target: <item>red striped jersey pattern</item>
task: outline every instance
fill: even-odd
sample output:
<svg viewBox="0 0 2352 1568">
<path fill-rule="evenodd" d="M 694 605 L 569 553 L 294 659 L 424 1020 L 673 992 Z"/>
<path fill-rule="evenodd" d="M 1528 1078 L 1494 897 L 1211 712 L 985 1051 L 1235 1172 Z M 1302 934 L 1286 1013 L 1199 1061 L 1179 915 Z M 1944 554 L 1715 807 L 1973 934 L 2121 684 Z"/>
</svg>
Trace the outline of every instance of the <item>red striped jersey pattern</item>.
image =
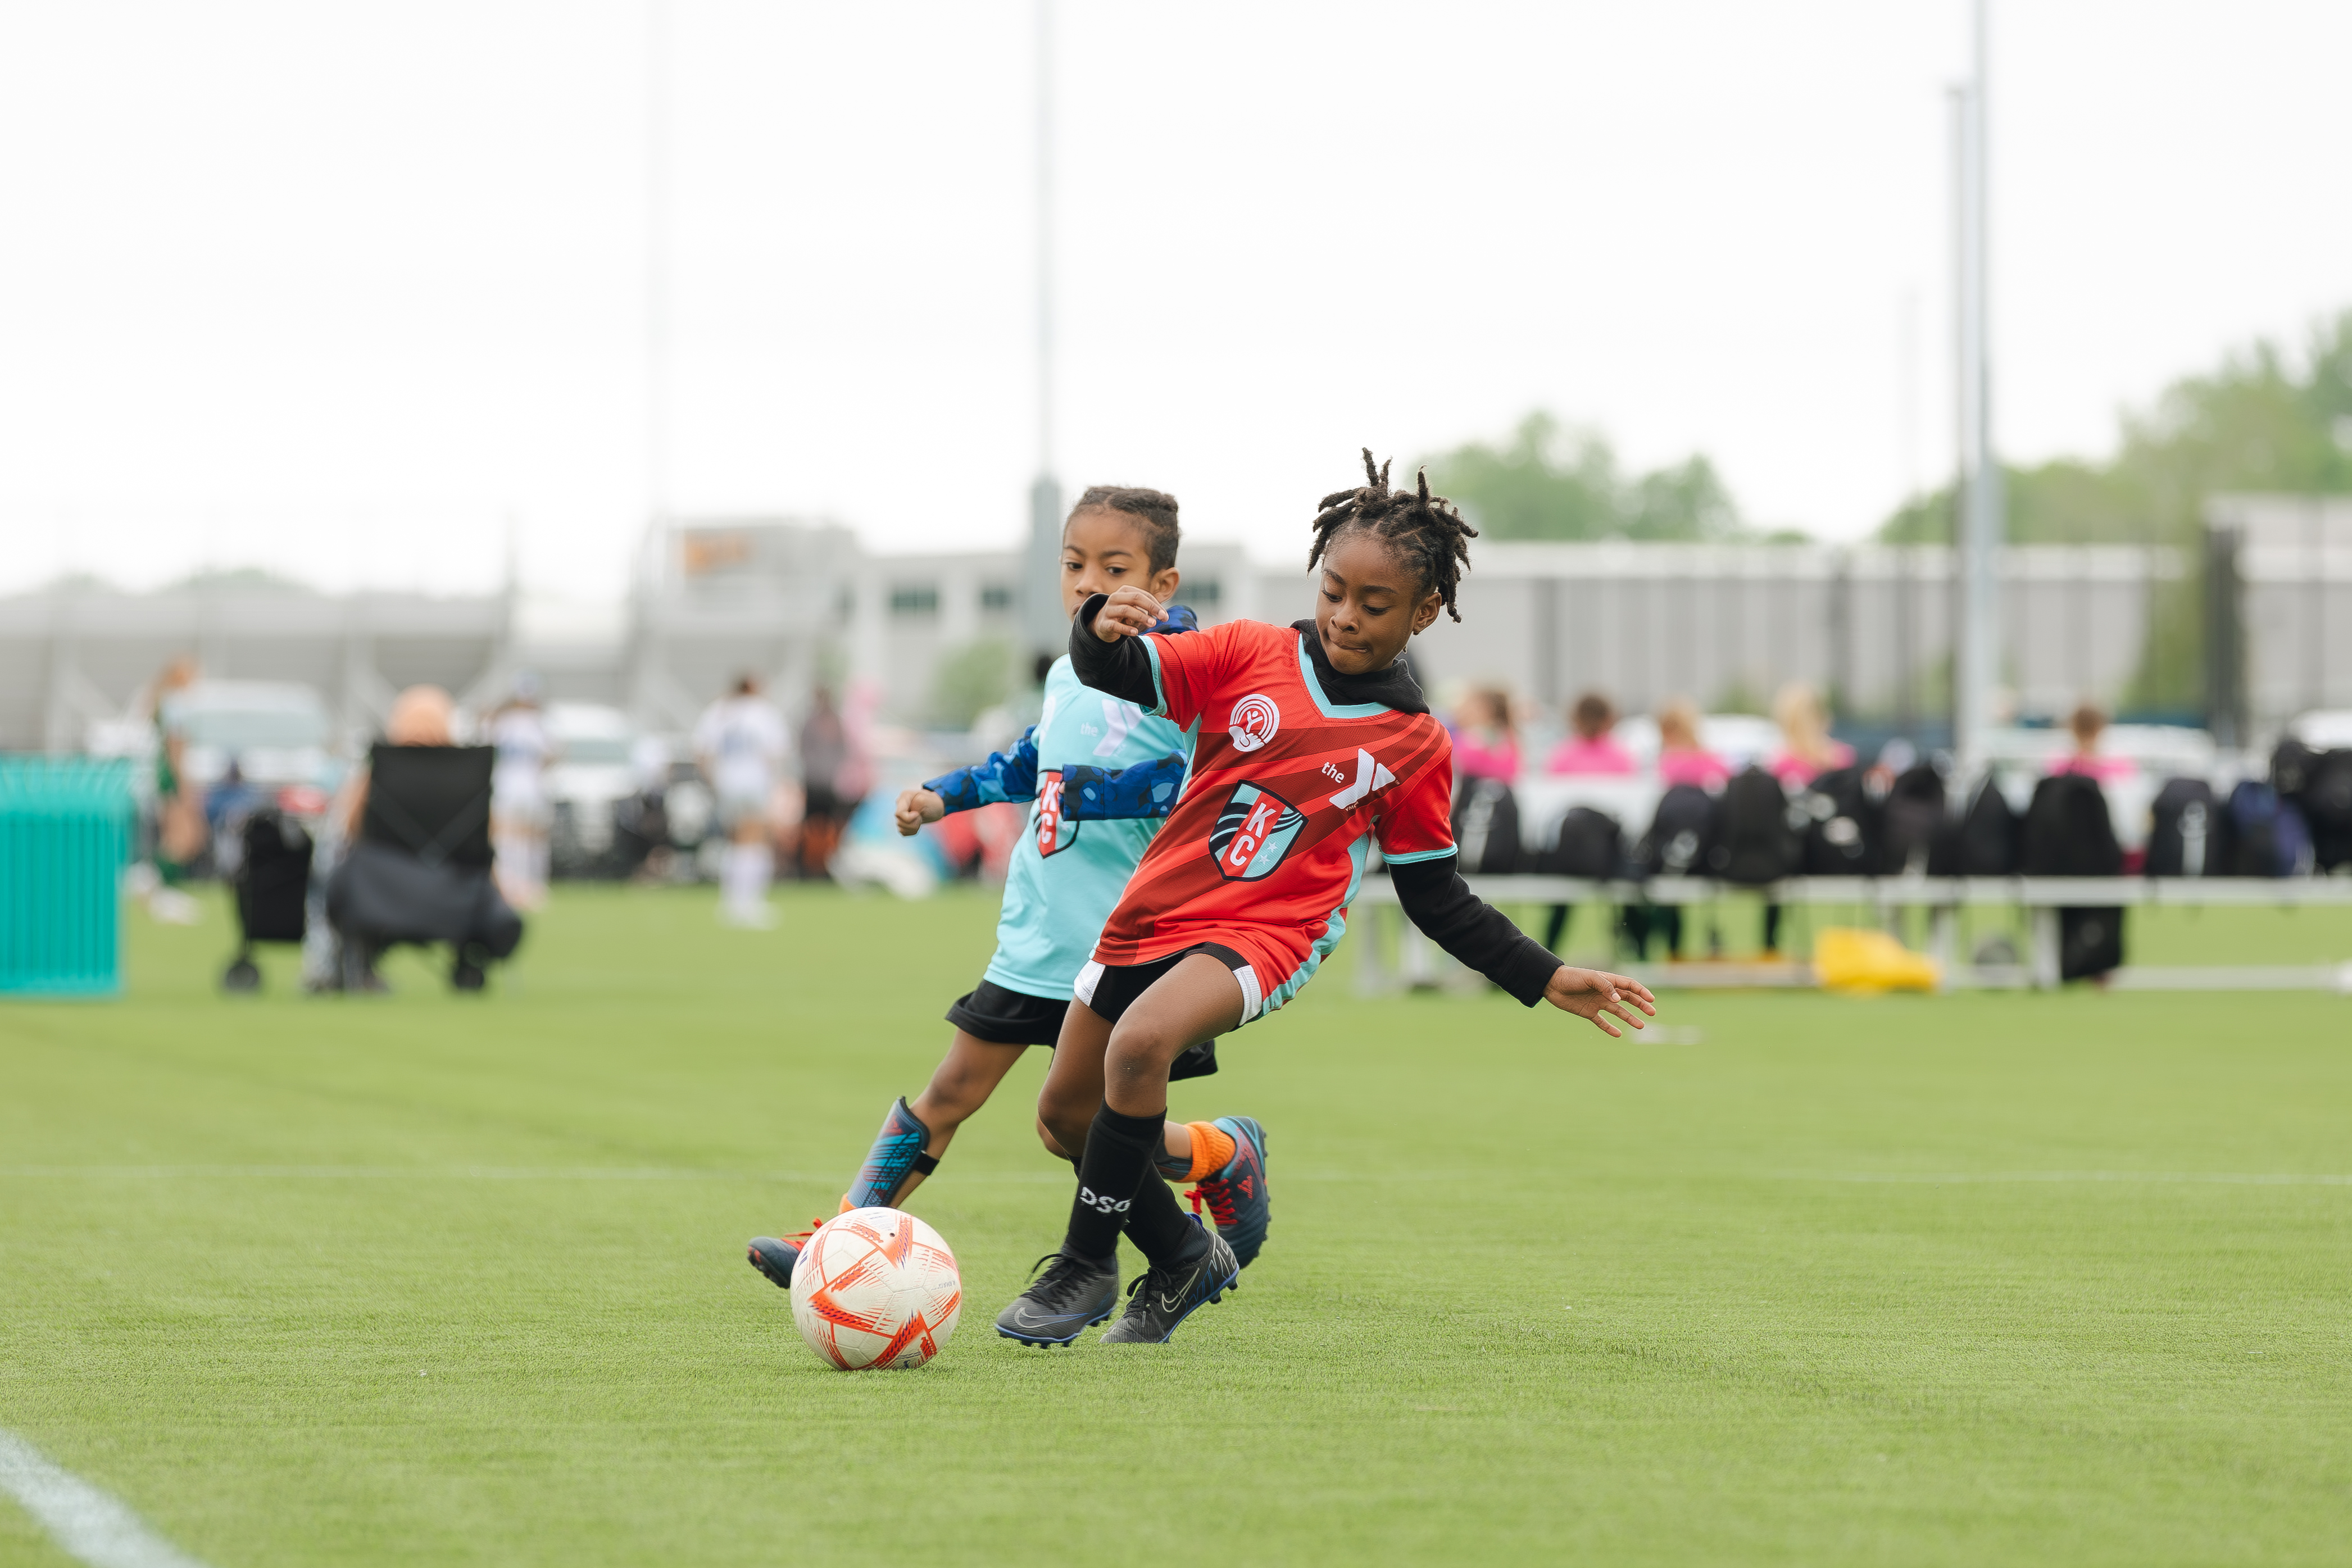
<svg viewBox="0 0 2352 1568">
<path fill-rule="evenodd" d="M 1404 714 L 1378 704 L 1336 705 L 1322 691 L 1298 630 L 1239 620 L 1192 636 L 1144 639 L 1154 664 L 1161 715 L 1198 731 L 1191 772 L 1169 822 L 1147 850 L 1100 936 L 1094 959 L 1107 966 L 1146 964 L 1202 941 L 1222 940 L 1249 956 L 1269 994 L 1327 952 L 1366 858 L 1359 844 L 1369 836 L 1391 861 L 1427 859 L 1451 853 L 1452 741 L 1443 726 L 1428 714 Z"/>
</svg>

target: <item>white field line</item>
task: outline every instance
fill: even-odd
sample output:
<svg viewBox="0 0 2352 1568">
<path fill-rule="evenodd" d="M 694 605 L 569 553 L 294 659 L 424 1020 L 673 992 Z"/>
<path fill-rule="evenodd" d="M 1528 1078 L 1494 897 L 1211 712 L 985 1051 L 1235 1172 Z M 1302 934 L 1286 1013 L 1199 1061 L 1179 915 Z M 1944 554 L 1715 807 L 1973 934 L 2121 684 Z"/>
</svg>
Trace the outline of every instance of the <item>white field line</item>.
<svg viewBox="0 0 2352 1568">
<path fill-rule="evenodd" d="M 197 1165 L 27 1165 L 0 1166 L 0 1179 L 83 1179 L 155 1180 L 213 1179 L 313 1180 L 672 1182 L 680 1181 L 838 1183 L 842 1172 L 752 1171 L 674 1167 L 552 1167 Z M 956 1180 L 975 1183 L 1067 1183 L 1074 1178 L 1059 1169 L 1024 1173 L 956 1172 Z"/>
<path fill-rule="evenodd" d="M 2352 1175 L 2315 1173 L 2052 1171 L 2041 1172 L 1909 1173 L 1782 1173 L 1774 1179 L 1845 1184 L 1950 1185 L 2027 1184 L 2214 1185 L 2279 1186 L 2352 1186 Z"/>
<path fill-rule="evenodd" d="M 198 1165 L 28 1165 L 0 1167 L 0 1180 L 29 1179 L 151 1180 L 246 1179 L 309 1181 L 368 1180 L 478 1182 L 838 1182 L 840 1172 L 751 1171 L 672 1167 L 545 1167 Z M 2074 1171 L 2006 1172 L 1707 1172 L 1708 1178 L 1875 1185 L 2098 1184 L 2352 1186 L 2352 1174 L 2301 1173 Z M 1284 1180 L 1373 1185 L 1401 1183 L 1440 1185 L 1488 1179 L 1475 1171 L 1375 1171 L 1289 1170 Z M 954 1172 L 953 1181 L 984 1185 L 1068 1185 L 1073 1178 L 1057 1166 L 1029 1172 Z"/>
<path fill-rule="evenodd" d="M 50 1532 L 65 1552 L 94 1568 L 205 1568 L 204 1564 L 154 1533 L 125 1502 L 53 1464 L 30 1444 L 5 1429 L 0 1429 L 0 1487 Z"/>
</svg>

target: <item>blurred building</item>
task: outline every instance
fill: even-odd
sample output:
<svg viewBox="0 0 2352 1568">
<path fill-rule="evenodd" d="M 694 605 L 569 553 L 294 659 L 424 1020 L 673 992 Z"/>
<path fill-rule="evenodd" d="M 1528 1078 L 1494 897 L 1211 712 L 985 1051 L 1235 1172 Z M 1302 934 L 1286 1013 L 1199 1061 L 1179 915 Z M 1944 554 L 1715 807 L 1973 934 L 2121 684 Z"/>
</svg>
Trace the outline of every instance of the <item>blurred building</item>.
<svg viewBox="0 0 2352 1568">
<path fill-rule="evenodd" d="M 1710 707 L 1759 712 L 1783 683 L 1804 680 L 1834 695 L 1840 710 L 1908 727 L 1948 713 L 1956 592 L 1954 552 L 1943 546 L 1481 543 L 1459 592 L 1463 623 L 1442 620 L 1416 645 L 1416 657 L 1435 678 L 1494 680 L 1535 701 L 1553 706 L 1589 688 L 1605 692 L 1625 711 L 1647 711 L 1679 695 Z M 2115 705 L 2140 666 L 2148 630 L 2152 591 L 2188 570 L 2181 551 L 2163 548 L 2027 546 L 2010 549 L 2002 559 L 2004 674 L 2021 713 L 2061 715 L 2086 696 Z"/>
<path fill-rule="evenodd" d="M 539 673 L 551 699 L 619 706 L 648 729 L 677 733 L 740 672 L 756 673 L 792 708 L 815 681 L 874 683 L 887 718 L 914 727 L 961 724 L 996 691 L 1016 698 L 1032 675 L 1022 617 L 1024 549 L 872 555 L 843 526 L 779 517 L 694 520 L 647 538 L 625 604 L 564 607 L 510 591 L 467 597 L 320 593 L 242 573 L 141 595 L 76 582 L 0 599 L 0 749 L 79 748 L 94 724 L 122 717 L 168 658 L 193 652 L 212 677 L 303 682 L 321 694 L 350 743 L 372 734 L 401 685 L 432 680 L 477 706 L 496 699 L 525 667 Z M 1755 706 L 1788 680 L 1808 680 L 1836 695 L 1843 710 L 1898 727 L 1939 721 L 1948 704 L 1954 562 L 1942 547 L 1482 543 L 1460 592 L 1463 623 L 1442 619 L 1415 650 L 1428 682 L 1495 681 L 1549 706 L 1596 687 L 1633 712 L 1685 694 L 1709 706 Z M 2216 499 L 2207 562 L 2209 643 L 2221 651 L 2210 683 L 2247 738 L 2265 737 L 2295 712 L 2352 703 L 2352 501 L 2243 496 Z M 2201 570 L 2181 551 L 2163 548 L 2027 546 L 2005 552 L 2004 674 L 2021 712 L 2056 716 L 2086 696 L 2116 705 L 2142 663 L 2158 593 Z M 1181 595 L 1209 624 L 1241 616 L 1286 622 L 1313 612 L 1304 560 L 1267 566 L 1234 544 L 1188 543 Z"/>
<path fill-rule="evenodd" d="M 2245 495 L 2215 497 L 2209 505 L 2207 681 L 2220 729 L 2258 738 L 2270 733 L 2286 717 L 2313 709 L 2352 709 L 2352 497 Z"/>
<path fill-rule="evenodd" d="M 130 593 L 94 583 L 68 582 L 0 600 L 0 748 L 68 751 L 84 747 L 90 727 L 127 716 L 165 663 L 192 653 L 214 676 L 302 683 L 317 690 L 348 735 L 372 733 L 403 686 L 429 682 L 467 694 L 500 663 L 510 643 L 514 618 L 510 594 L 456 598 L 404 593 L 325 595 L 257 573 L 224 573 L 157 592 Z"/>
</svg>

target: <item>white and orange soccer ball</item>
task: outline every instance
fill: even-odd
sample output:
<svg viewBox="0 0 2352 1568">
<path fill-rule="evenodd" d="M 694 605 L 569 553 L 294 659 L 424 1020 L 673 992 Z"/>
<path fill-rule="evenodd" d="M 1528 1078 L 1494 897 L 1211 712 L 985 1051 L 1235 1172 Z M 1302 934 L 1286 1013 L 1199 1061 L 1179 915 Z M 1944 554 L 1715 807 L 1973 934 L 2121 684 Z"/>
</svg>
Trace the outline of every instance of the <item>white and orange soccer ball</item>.
<svg viewBox="0 0 2352 1568">
<path fill-rule="evenodd" d="M 864 1207 L 839 1214 L 814 1231 L 793 1267 L 791 1294 L 793 1318 L 804 1339 L 820 1358 L 843 1370 L 916 1367 L 933 1358 L 953 1335 L 962 1302 L 960 1275 L 950 1249 L 931 1227 L 911 1215 L 888 1207 Z"/>
</svg>

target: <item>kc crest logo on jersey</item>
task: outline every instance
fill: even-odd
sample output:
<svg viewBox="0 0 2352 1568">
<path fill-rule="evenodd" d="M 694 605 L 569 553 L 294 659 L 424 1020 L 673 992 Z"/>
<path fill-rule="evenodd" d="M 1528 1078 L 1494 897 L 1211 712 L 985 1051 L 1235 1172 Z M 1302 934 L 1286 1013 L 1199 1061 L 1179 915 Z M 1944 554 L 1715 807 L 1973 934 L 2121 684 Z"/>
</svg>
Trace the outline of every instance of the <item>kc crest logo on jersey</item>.
<svg viewBox="0 0 2352 1568">
<path fill-rule="evenodd" d="M 1286 801 L 1253 783 L 1237 784 L 1211 832 L 1209 845 L 1217 872 L 1224 880 L 1256 881 L 1270 875 L 1281 863 L 1304 827 L 1305 816 Z"/>
<path fill-rule="evenodd" d="M 1230 716 L 1228 732 L 1232 743 L 1236 749 L 1244 752 L 1255 751 L 1272 740 L 1279 728 L 1281 716 L 1276 702 L 1263 694 L 1250 694 L 1236 703 Z"/>
<path fill-rule="evenodd" d="M 1076 839 L 1078 824 L 1066 817 L 1064 800 L 1064 778 L 1059 770 L 1048 770 L 1038 774 L 1036 799 L 1034 819 L 1037 849 L 1041 856 L 1049 856 L 1069 846 Z"/>
</svg>

